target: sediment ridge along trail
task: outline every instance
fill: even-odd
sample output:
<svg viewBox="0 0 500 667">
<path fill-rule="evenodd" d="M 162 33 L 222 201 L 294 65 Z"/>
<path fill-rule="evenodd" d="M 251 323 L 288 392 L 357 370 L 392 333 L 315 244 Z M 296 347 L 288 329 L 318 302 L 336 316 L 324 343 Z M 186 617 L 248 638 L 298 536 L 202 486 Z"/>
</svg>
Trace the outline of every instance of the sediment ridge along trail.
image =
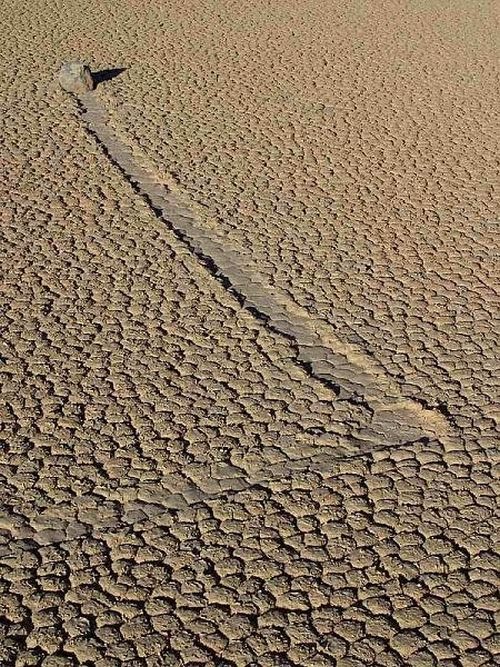
<svg viewBox="0 0 500 667">
<path fill-rule="evenodd" d="M 336 267 L 332 244 L 318 242 L 313 264 L 304 265 L 312 245 L 299 221 L 313 219 L 301 205 L 322 200 L 316 191 L 294 192 L 301 209 L 289 209 L 290 198 L 284 190 L 268 230 L 262 223 L 263 188 L 252 158 L 234 165 L 234 174 L 255 187 L 251 220 L 229 233 L 231 184 L 224 145 L 237 155 L 242 145 L 261 151 L 283 135 L 267 132 L 284 116 L 292 120 L 285 130 L 305 145 L 300 161 L 289 162 L 287 141 L 276 177 L 302 164 L 319 179 L 323 167 L 312 168 L 306 124 L 315 130 L 316 93 L 304 99 L 284 89 L 274 114 L 266 101 L 258 133 L 253 108 L 232 113 L 229 93 L 253 105 L 255 86 L 275 85 L 261 59 L 256 68 L 242 33 L 281 48 L 288 43 L 275 16 L 293 14 L 293 5 L 220 3 L 219 18 L 212 3 L 33 3 L 6 1 L 0 8 L 7 59 L 0 64 L 2 199 L 1 247 L 6 267 L 0 289 L 2 436 L 0 451 L 0 664 L 5 665 L 132 667 L 192 666 L 327 667 L 470 667 L 494 665 L 498 659 L 498 471 L 490 410 L 493 317 L 489 317 L 493 229 L 484 223 L 450 226 L 440 190 L 428 204 L 442 221 L 421 233 L 422 249 L 442 232 L 455 239 L 445 246 L 429 311 L 456 309 L 456 322 L 468 322 L 467 337 L 459 339 L 446 319 L 448 355 L 432 340 L 433 326 L 423 333 L 411 299 L 400 299 L 407 324 L 406 357 L 389 370 L 375 344 L 373 365 L 363 366 L 386 399 L 397 399 L 387 373 L 405 398 L 427 396 L 429 407 L 448 408 L 459 435 L 395 444 L 393 440 L 352 457 L 361 425 L 369 429 L 374 414 L 348 384 L 324 385 L 299 360 L 299 346 L 247 311 L 221 281 L 216 280 L 136 194 L 87 131 L 77 108 L 51 84 L 62 58 L 93 56 L 93 70 L 128 65 L 127 72 L 96 90 L 109 112 L 112 131 L 162 184 L 177 176 L 176 203 L 185 195 L 206 237 L 224 249 L 235 248 L 260 281 L 289 291 L 290 300 L 337 329 L 331 342 L 321 328 L 321 343 L 341 354 L 337 341 L 367 349 L 343 324 L 369 333 L 354 296 L 362 275 L 382 303 L 381 276 L 403 279 L 399 297 L 414 293 L 395 251 L 375 276 L 367 263 L 366 242 L 355 255 L 347 238 L 368 239 L 377 261 L 397 227 L 387 227 L 383 239 L 352 190 L 343 192 L 355 215 L 322 225 L 324 235 L 335 233 L 348 279 Z M 348 69 L 335 88 L 345 100 L 353 62 L 366 85 L 358 56 L 375 39 L 390 46 L 372 61 L 370 76 L 379 64 L 396 109 L 405 102 L 383 54 L 408 47 L 417 73 L 427 45 L 430 66 L 442 56 L 442 38 L 454 68 L 477 63 L 456 107 L 451 137 L 482 136 L 494 87 L 483 86 L 489 44 L 488 4 L 453 3 L 458 18 L 438 6 L 380 3 L 382 27 L 407 28 L 400 40 L 344 17 L 369 5 L 306 2 L 296 19 L 281 75 L 295 72 L 297 89 L 306 90 L 317 52 L 328 50 Z M 474 177 L 453 188 L 469 213 L 489 202 L 489 159 L 481 141 L 459 141 L 462 162 Z M 423 273 L 398 236 L 397 249 L 428 298 L 435 273 Z M 412 84 L 438 121 L 454 91 L 446 86 L 442 105 L 432 105 L 417 75 Z M 439 361 L 426 386 L 409 370 L 430 357 L 430 349 Z M 380 319 L 388 347 L 402 347 L 397 311 L 395 327 Z M 215 155 L 214 180 L 206 185 L 197 155 Z M 277 261 L 278 232 L 283 252 L 273 274 L 258 246 L 268 247 Z M 222 55 L 232 61 L 211 88 L 213 61 Z M 472 42 L 473 58 L 460 58 L 461 44 L 476 34 L 487 36 Z M 348 166 L 353 143 L 340 155 L 321 135 L 324 147 Z M 329 292 L 329 307 L 318 296 L 325 279 L 342 293 Z M 258 475 L 282 465 L 284 474 L 258 484 Z M 441 86 L 446 69 L 439 64 L 428 79 Z M 423 166 L 410 160 L 417 202 L 422 182 L 413 177 Z M 439 373 L 454 366 L 460 390 Z M 486 156 L 474 173 L 469 149 Z M 471 88 L 483 89 L 482 104 L 473 106 Z M 160 128 L 167 108 L 171 138 Z M 299 266 L 301 275 L 287 283 L 285 274 Z M 285 308 L 289 324 L 303 311 Z M 443 301 L 444 277 L 450 276 L 448 302 Z M 302 296 L 313 284 L 316 297 L 306 303 Z M 333 301 L 344 305 L 336 317 L 328 310 Z M 242 471 L 256 484 L 238 486 Z M 478 258 L 463 278 L 457 269 Z M 300 44 L 303 64 L 290 60 Z M 404 227 L 412 246 L 417 230 Z M 460 124 L 463 116 L 471 123 L 469 135 Z M 374 139 L 367 136 L 363 148 L 372 151 Z M 359 182 L 367 183 L 371 172 L 366 167 Z M 439 30 L 439 44 L 425 40 Z M 344 220 L 358 220 L 347 234 Z M 430 144 L 443 126 L 436 121 Z M 341 299 L 347 285 L 354 299 Z M 313 50 L 307 33 L 318 34 Z M 361 32 L 352 41 L 349 25 Z M 327 129 L 325 105 L 320 125 Z"/>
</svg>

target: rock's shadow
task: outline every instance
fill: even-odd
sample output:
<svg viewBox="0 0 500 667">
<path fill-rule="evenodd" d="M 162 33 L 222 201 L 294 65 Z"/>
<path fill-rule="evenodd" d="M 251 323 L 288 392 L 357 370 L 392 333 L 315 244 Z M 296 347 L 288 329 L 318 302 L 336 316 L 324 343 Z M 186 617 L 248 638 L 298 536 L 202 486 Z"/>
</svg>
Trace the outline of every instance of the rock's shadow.
<svg viewBox="0 0 500 667">
<path fill-rule="evenodd" d="M 92 73 L 92 77 L 94 82 L 95 88 L 102 83 L 110 80 L 120 75 L 125 72 L 127 68 L 114 68 L 110 69 L 107 69 Z"/>
</svg>

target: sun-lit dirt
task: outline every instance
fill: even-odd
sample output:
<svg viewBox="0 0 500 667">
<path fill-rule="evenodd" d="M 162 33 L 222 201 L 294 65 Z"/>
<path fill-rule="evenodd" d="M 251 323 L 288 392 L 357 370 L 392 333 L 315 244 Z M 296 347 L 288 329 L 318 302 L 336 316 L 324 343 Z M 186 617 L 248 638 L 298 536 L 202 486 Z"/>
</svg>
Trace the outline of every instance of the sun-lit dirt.
<svg viewBox="0 0 500 667">
<path fill-rule="evenodd" d="M 0 67 L 1 312 L 0 573 L 0 666 L 190 666 L 493 667 L 499 658 L 498 453 L 499 377 L 499 24 L 497 3 L 435 0 L 219 2 L 6 0 L 1 6 L 3 58 Z M 61 92 L 54 77 L 62 61 L 87 61 L 100 82 L 87 103 Z"/>
</svg>

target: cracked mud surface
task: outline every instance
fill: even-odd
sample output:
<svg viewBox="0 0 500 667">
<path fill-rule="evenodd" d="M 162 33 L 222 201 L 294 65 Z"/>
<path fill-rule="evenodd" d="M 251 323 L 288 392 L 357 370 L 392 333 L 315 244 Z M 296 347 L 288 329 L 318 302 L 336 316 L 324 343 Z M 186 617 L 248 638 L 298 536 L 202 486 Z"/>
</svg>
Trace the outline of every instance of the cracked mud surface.
<svg viewBox="0 0 500 667">
<path fill-rule="evenodd" d="M 497 356 L 498 325 L 498 199 L 498 163 L 493 140 L 498 91 L 495 87 L 493 3 L 398 3 L 303 3 L 299 14 L 292 3 L 104 3 L 30 3 L 11 0 L 2 7 L 8 57 L 0 67 L 2 224 L 1 339 L 2 438 L 0 453 L 0 665 L 185 666 L 458 666 L 495 665 L 499 655 Z M 61 59 L 78 56 L 95 69 L 122 66 L 128 71 L 98 87 L 91 100 L 108 114 L 105 121 L 139 183 L 132 188 L 119 162 L 89 129 L 77 102 L 63 95 L 52 82 Z M 180 222 L 200 249 L 215 265 L 204 263 L 178 235 Z"/>
</svg>

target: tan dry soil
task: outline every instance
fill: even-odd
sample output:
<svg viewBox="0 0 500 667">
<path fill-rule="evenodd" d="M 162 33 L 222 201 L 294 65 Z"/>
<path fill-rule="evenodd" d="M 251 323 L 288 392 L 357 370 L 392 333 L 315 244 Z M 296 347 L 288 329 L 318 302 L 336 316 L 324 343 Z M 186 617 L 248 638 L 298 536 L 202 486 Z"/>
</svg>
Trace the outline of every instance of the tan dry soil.
<svg viewBox="0 0 500 667">
<path fill-rule="evenodd" d="M 0 8 L 4 57 L 0 66 L 2 226 L 0 516 L 0 666 L 174 666 L 492 667 L 500 657 L 498 465 L 499 177 L 498 6 L 492 1 L 442 3 L 436 0 L 220 2 L 6 0 Z M 106 112 L 106 127 L 142 181 L 136 189 L 84 117 L 80 104 L 60 91 L 53 78 L 62 60 L 85 59 L 94 71 L 124 67 L 124 73 L 100 84 L 91 99 Z M 199 260 L 147 194 L 158 192 L 188 213 L 192 232 L 221 270 Z"/>
</svg>

